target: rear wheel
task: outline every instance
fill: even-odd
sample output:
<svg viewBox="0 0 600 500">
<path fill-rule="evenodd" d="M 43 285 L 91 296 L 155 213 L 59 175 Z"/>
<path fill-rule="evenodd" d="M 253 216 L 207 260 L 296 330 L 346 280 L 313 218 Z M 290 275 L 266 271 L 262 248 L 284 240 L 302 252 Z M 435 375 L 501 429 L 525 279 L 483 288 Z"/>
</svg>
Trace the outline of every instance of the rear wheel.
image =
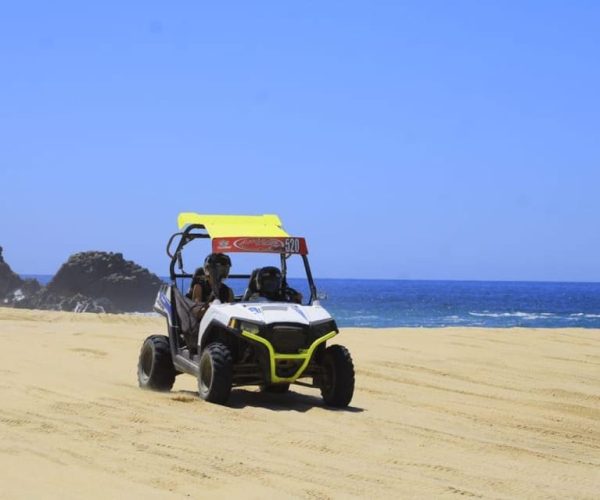
<svg viewBox="0 0 600 500">
<path fill-rule="evenodd" d="M 162 391 L 169 391 L 174 384 L 176 373 L 172 360 L 168 337 L 160 335 L 152 335 L 145 340 L 142 346 L 139 357 L 137 374 L 140 388 Z"/>
<path fill-rule="evenodd" d="M 225 345 L 219 342 L 209 344 L 203 351 L 200 358 L 199 367 L 198 384 L 199 396 L 204 400 L 219 404 L 223 404 L 227 402 L 231 391 L 232 383 L 232 357 L 229 348 Z"/>
<path fill-rule="evenodd" d="M 353 396 L 355 379 L 353 362 L 349 352 L 344 346 L 338 345 L 333 345 L 326 349 L 322 360 L 321 369 L 322 369 L 320 386 L 322 397 L 327 405 L 337 407 L 344 407 L 348 406 Z"/>
</svg>

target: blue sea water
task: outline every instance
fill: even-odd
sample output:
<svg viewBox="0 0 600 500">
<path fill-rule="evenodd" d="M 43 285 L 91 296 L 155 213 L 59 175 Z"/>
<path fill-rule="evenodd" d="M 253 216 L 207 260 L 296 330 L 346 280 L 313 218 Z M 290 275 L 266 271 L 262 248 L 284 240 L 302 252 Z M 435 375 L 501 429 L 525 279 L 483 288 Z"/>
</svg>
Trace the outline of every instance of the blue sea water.
<svg viewBox="0 0 600 500">
<path fill-rule="evenodd" d="M 577 327 L 600 328 L 600 283 L 497 282 L 452 281 L 364 280 L 319 280 L 318 287 L 329 296 L 323 304 L 336 318 L 341 326 L 364 326 L 383 327 L 400 326 L 423 327 L 461 326 L 506 327 Z"/>
<path fill-rule="evenodd" d="M 319 292 L 327 297 L 320 303 L 333 314 L 340 326 L 383 327 L 406 326 L 411 327 L 473 326 L 490 327 L 573 327 L 600 328 L 600 283 L 503 282 L 461 281 L 362 280 L 350 279 L 317 279 L 316 284 Z M 308 291 L 304 280 L 289 279 L 290 285 L 307 295 Z M 28 278 L 35 278 L 43 284 L 48 284 L 52 275 L 22 275 Z M 237 293 L 243 293 L 245 282 L 234 282 L 230 284 Z"/>
</svg>

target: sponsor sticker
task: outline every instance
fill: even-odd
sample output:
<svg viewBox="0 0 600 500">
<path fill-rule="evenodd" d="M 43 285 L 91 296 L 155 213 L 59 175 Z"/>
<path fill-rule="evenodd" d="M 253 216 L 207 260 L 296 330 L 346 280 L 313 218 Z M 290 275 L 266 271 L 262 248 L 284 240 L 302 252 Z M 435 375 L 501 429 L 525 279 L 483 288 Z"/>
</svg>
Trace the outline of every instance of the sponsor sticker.
<svg viewBox="0 0 600 500">
<path fill-rule="evenodd" d="M 299 254 L 306 255 L 308 252 L 304 238 L 290 237 L 238 237 L 236 238 L 215 238 L 213 241 L 213 251 L 218 252 L 242 252 Z"/>
<path fill-rule="evenodd" d="M 242 238 L 234 241 L 233 245 L 236 248 L 243 251 L 254 252 L 282 252 L 284 249 L 284 243 L 280 240 L 276 239 L 258 238 Z"/>
</svg>

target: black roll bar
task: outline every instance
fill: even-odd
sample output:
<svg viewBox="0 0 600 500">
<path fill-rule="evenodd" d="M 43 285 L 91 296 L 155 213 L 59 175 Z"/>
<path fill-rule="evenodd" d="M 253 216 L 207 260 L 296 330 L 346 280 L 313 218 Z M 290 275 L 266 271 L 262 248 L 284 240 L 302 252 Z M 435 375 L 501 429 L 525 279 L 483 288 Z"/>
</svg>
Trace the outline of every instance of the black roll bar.
<svg viewBox="0 0 600 500">
<path fill-rule="evenodd" d="M 177 278 L 192 278 L 194 275 L 187 273 L 179 273 L 175 272 L 175 266 L 180 258 L 180 252 L 187 244 L 196 239 L 201 238 L 210 238 L 209 233 L 192 233 L 193 230 L 206 230 L 205 226 L 201 224 L 191 224 L 182 232 L 178 232 L 172 235 L 168 242 L 166 252 L 171 260 L 170 267 L 170 279 L 174 285 Z M 309 306 L 317 297 L 317 292 L 307 256 L 302 254 L 302 256 L 311 295 L 310 294 Z M 282 272 L 285 277 L 287 273 L 286 254 L 282 253 L 281 258 Z M 173 241 L 178 236 L 182 236 L 176 248 L 175 252 L 171 253 L 170 249 Z M 229 278 L 250 278 L 251 274 L 235 274 L 227 276 Z"/>
<path fill-rule="evenodd" d="M 311 295 L 309 302 L 310 306 L 317 297 L 317 292 L 310 267 L 308 259 L 306 255 L 302 255 L 303 260 L 309 284 Z"/>
<path fill-rule="evenodd" d="M 171 259 L 170 268 L 170 277 L 172 282 L 175 283 L 175 280 L 179 277 L 189 277 L 193 276 L 186 273 L 175 273 L 175 266 L 180 257 L 180 253 L 184 246 L 196 239 L 201 238 L 210 238 L 209 233 L 192 233 L 193 230 L 206 230 L 205 226 L 201 224 L 190 224 L 183 232 L 179 232 L 172 235 L 167 245 L 167 254 Z M 170 248 L 173 241 L 176 236 L 181 236 L 181 237 L 177 246 L 175 252 L 171 253 Z"/>
</svg>

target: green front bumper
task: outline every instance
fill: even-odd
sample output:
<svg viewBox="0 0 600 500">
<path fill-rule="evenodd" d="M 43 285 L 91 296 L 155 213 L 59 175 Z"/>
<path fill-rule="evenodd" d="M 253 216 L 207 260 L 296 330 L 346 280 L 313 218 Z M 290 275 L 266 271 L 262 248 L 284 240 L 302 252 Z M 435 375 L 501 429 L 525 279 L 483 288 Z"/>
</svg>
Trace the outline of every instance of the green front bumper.
<svg viewBox="0 0 600 500">
<path fill-rule="evenodd" d="M 242 336 L 259 343 L 263 345 L 268 349 L 270 366 L 271 383 L 293 383 L 300 377 L 308 365 L 315 350 L 318 346 L 335 336 L 337 332 L 333 331 L 317 339 L 306 349 L 301 350 L 299 354 L 288 354 L 276 353 L 271 343 L 264 338 L 244 330 L 242 330 Z M 287 360 L 304 361 L 292 376 L 288 377 L 278 377 L 276 370 L 276 364 L 278 360 Z"/>
</svg>

